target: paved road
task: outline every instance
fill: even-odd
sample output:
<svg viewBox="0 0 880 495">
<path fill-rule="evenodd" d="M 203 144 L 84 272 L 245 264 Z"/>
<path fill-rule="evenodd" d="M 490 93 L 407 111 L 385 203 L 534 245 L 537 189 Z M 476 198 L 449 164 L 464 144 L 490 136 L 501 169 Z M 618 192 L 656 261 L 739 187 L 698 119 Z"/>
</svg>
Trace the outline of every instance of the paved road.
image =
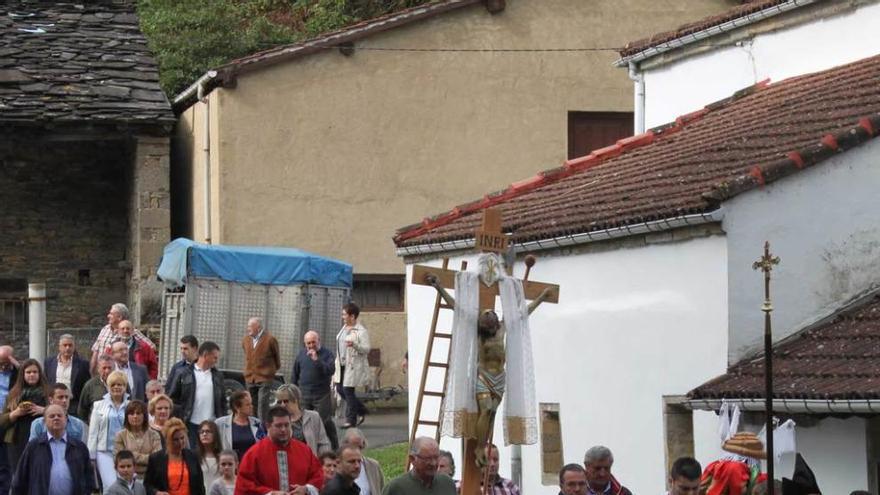
<svg viewBox="0 0 880 495">
<path fill-rule="evenodd" d="M 407 423 L 408 419 L 406 410 L 388 410 L 368 415 L 365 421 L 359 428 L 363 431 L 367 438 L 369 448 L 376 448 L 395 443 L 404 442 L 408 441 L 408 428 Z M 341 439 L 344 430 L 339 429 L 339 438 Z M 344 420 L 337 419 L 337 424 L 341 424 Z"/>
</svg>

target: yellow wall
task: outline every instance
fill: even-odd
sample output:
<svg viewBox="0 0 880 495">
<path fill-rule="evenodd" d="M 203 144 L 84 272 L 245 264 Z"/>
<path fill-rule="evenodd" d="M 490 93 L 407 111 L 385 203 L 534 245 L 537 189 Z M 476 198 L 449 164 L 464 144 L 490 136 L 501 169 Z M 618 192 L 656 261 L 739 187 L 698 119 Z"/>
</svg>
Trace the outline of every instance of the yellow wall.
<svg viewBox="0 0 880 495">
<path fill-rule="evenodd" d="M 566 157 L 568 111 L 631 111 L 633 96 L 626 70 L 613 67 L 616 51 L 544 53 L 396 52 L 357 50 L 350 57 L 331 50 L 240 75 L 236 87 L 211 92 L 212 134 L 214 243 L 292 246 L 351 262 L 357 274 L 404 273 L 404 264 L 395 254 L 391 237 L 396 229 L 503 187 L 543 169 L 558 166 Z M 508 0 L 505 12 L 491 16 L 481 4 L 369 37 L 355 46 L 453 48 L 536 48 L 613 47 L 715 13 L 739 3 L 735 0 Z M 364 312 L 364 321 L 382 320 L 372 335 L 382 345 L 384 368 L 390 373 L 405 350 L 405 318 Z M 201 156 L 193 156 L 193 238 L 203 240 Z M 181 116 L 183 123 L 195 121 L 194 132 L 200 133 L 201 103 Z M 194 154 L 200 155 L 199 136 L 195 136 Z"/>
</svg>

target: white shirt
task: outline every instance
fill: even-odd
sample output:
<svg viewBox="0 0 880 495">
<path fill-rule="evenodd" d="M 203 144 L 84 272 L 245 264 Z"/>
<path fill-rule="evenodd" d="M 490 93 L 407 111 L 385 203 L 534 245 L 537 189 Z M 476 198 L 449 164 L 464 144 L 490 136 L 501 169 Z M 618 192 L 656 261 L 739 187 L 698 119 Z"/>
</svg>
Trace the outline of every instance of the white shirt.
<svg viewBox="0 0 880 495">
<path fill-rule="evenodd" d="M 264 329 L 261 329 L 256 336 L 252 336 L 252 344 L 254 349 L 256 348 L 258 343 L 264 332 Z"/>
<path fill-rule="evenodd" d="M 355 480 L 355 484 L 357 484 L 360 488 L 360 495 L 371 495 L 369 483 L 366 473 L 366 469 L 364 463 L 362 462 L 361 468 L 360 472 L 358 476 Z"/>
<path fill-rule="evenodd" d="M 65 384 L 70 390 L 71 386 L 71 379 L 72 361 L 72 357 L 65 366 L 63 363 L 62 364 L 60 357 L 57 362 L 56 375 L 56 382 Z"/>
<path fill-rule="evenodd" d="M 192 414 L 189 421 L 194 424 L 199 424 L 203 421 L 208 420 L 214 420 L 214 390 L 211 369 L 204 370 L 200 369 L 198 365 L 194 364 L 193 369 L 195 377 L 196 387 Z"/>
</svg>

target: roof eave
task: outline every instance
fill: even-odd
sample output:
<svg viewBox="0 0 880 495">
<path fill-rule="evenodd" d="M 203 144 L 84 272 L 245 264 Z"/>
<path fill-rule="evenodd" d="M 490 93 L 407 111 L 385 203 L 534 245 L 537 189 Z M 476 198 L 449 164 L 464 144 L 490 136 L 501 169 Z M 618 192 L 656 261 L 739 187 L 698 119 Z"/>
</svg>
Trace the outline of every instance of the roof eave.
<svg viewBox="0 0 880 495">
<path fill-rule="evenodd" d="M 661 54 L 695 43 L 714 36 L 747 26 L 777 15 L 815 3 L 822 0 L 790 0 L 785 3 L 769 7 L 763 10 L 745 15 L 705 29 L 697 32 L 688 34 L 647 48 L 634 54 L 622 57 L 614 62 L 615 66 L 622 67 L 627 66 L 631 63 L 638 63 Z"/>
<path fill-rule="evenodd" d="M 857 400 L 845 399 L 808 399 L 788 398 L 786 399 L 773 399 L 773 411 L 778 412 L 822 415 L 823 414 L 850 414 L 854 415 L 875 414 L 880 414 L 880 399 L 861 399 Z M 695 398 L 684 400 L 683 405 L 689 409 L 695 410 L 718 411 L 724 401 L 739 406 L 742 411 L 764 411 L 766 407 L 766 402 L 764 398 L 751 398 Z"/>
<path fill-rule="evenodd" d="M 578 245 L 643 234 L 659 232 L 689 226 L 693 226 L 721 222 L 724 216 L 724 208 L 720 206 L 708 212 L 674 217 L 576 234 L 569 234 L 524 242 L 513 245 L 514 252 L 532 252 Z M 474 248 L 475 240 L 471 238 L 467 239 L 443 241 L 405 246 L 399 246 L 396 251 L 399 257 L 444 253 Z"/>
</svg>

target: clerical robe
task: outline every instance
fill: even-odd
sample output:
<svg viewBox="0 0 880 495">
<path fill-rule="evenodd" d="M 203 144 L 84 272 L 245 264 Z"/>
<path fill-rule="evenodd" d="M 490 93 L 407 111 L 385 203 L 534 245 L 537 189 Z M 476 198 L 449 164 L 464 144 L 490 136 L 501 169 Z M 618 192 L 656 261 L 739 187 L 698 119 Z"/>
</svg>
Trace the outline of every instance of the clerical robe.
<svg viewBox="0 0 880 495">
<path fill-rule="evenodd" d="M 321 463 L 306 444 L 292 439 L 284 446 L 277 445 L 269 438 L 263 438 L 251 447 L 245 454 L 240 463 L 238 476 L 235 487 L 234 495 L 264 495 L 272 491 L 280 490 L 285 492 L 290 490 L 289 486 L 281 487 L 278 462 L 278 452 L 283 451 L 287 453 L 287 476 L 289 485 L 311 485 L 319 492 L 324 486 L 324 477 Z"/>
</svg>

